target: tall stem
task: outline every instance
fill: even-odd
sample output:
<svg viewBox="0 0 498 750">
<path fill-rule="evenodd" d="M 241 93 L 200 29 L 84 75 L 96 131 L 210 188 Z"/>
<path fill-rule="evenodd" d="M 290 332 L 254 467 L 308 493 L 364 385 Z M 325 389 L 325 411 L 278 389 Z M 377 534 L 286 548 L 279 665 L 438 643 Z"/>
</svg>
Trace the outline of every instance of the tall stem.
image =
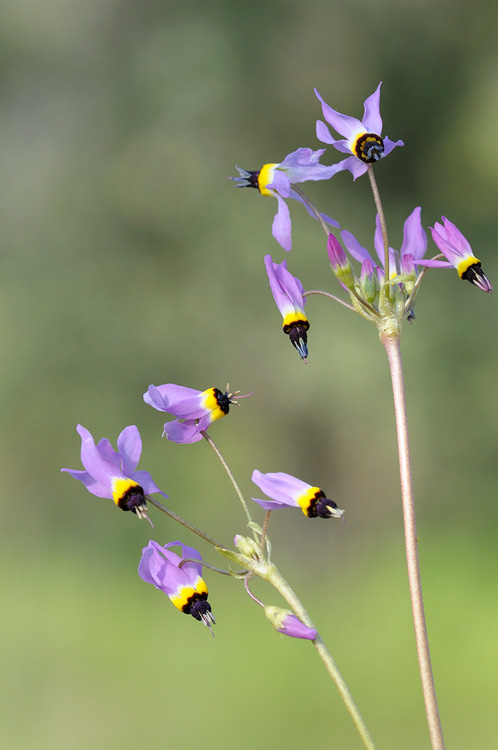
<svg viewBox="0 0 498 750">
<path fill-rule="evenodd" d="M 357 705 L 345 681 L 321 636 L 318 632 L 313 644 L 318 653 L 334 683 L 344 703 L 367 750 L 376 750 L 376 747 Z M 269 580 L 280 593 L 303 623 L 311 628 L 315 628 L 314 624 L 297 596 L 286 581 L 275 568 Z"/>
<path fill-rule="evenodd" d="M 399 332 L 396 336 L 381 335 L 381 342 L 386 350 L 391 374 L 398 444 L 402 500 L 404 521 L 406 554 L 409 585 L 416 644 L 424 700 L 431 742 L 433 750 L 444 750 L 444 743 L 437 702 L 430 656 L 425 617 L 419 564 L 416 522 L 412 480 L 403 373 Z"/>
</svg>

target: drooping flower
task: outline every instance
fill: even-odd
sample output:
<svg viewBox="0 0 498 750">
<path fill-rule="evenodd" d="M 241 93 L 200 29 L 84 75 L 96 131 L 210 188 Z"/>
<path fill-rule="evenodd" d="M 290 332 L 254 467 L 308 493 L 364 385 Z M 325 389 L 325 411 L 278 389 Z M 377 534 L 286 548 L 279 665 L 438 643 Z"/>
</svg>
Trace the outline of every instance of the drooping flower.
<svg viewBox="0 0 498 750">
<path fill-rule="evenodd" d="M 304 312 L 305 299 L 303 296 L 304 288 L 300 280 L 292 275 L 287 269 L 286 259 L 279 264 L 273 262 L 270 255 L 266 255 L 264 259 L 270 286 L 275 302 L 283 318 L 283 332 L 288 335 L 291 342 L 305 362 L 308 355 L 307 340 L 307 334 L 310 324 Z"/>
<path fill-rule="evenodd" d="M 278 208 L 272 226 L 272 234 L 277 241 L 287 252 L 292 249 L 290 212 L 286 203 L 286 198 L 291 198 L 304 204 L 309 214 L 315 218 L 316 216 L 303 199 L 292 186 L 297 183 L 329 179 L 335 172 L 335 165 L 330 167 L 320 164 L 319 160 L 325 149 L 314 151 L 308 148 L 300 148 L 285 157 L 281 163 L 274 163 L 266 164 L 257 171 L 249 171 L 236 167 L 240 176 L 231 178 L 236 183 L 236 187 L 250 187 L 257 188 L 262 195 L 276 197 L 278 202 Z M 332 226 L 339 227 L 337 222 L 324 214 L 320 214 L 324 221 Z"/>
<path fill-rule="evenodd" d="M 430 260 L 425 261 L 420 264 L 432 267 L 454 267 L 457 271 L 460 278 L 468 281 L 484 292 L 492 293 L 492 286 L 489 280 L 481 268 L 481 261 L 476 258 L 468 241 L 457 227 L 450 221 L 443 216 L 442 220 L 443 224 L 436 222 L 431 231 L 433 239 L 441 253 L 448 259 L 449 263 L 444 261 Z"/>
<path fill-rule="evenodd" d="M 320 518 L 342 517 L 344 510 L 339 509 L 334 501 L 328 499 L 323 491 L 318 487 L 310 485 L 286 473 L 280 472 L 264 474 L 257 470 L 253 471 L 252 480 L 271 500 L 252 499 L 267 511 L 287 507 L 299 507 L 308 518 L 322 517 Z"/>
<path fill-rule="evenodd" d="M 241 392 L 230 393 L 228 384 L 226 391 L 222 392 L 217 388 L 210 388 L 202 392 L 194 389 L 173 384 L 165 384 L 158 386 L 150 385 L 143 397 L 145 402 L 157 410 L 166 412 L 179 418 L 164 425 L 164 432 L 169 440 L 180 444 L 193 443 L 202 439 L 201 431 L 207 430 L 211 423 L 223 417 L 229 413 L 230 405 L 239 403 L 233 398 Z"/>
<path fill-rule="evenodd" d="M 344 140 L 337 140 L 333 138 L 328 127 L 321 120 L 317 121 L 316 132 L 318 139 L 324 143 L 333 145 L 340 152 L 353 155 L 335 165 L 334 174 L 345 169 L 349 170 L 355 179 L 365 173 L 370 165 L 389 154 L 395 147 L 404 145 L 402 141 L 393 142 L 388 137 L 382 138 L 382 119 L 380 113 L 380 92 L 381 82 L 374 93 L 364 101 L 364 115 L 361 121 L 356 118 L 342 114 L 333 109 L 325 102 L 315 88 L 315 94 L 321 103 L 324 118 L 338 134 L 344 136 Z"/>
<path fill-rule="evenodd" d="M 162 546 L 151 539 L 147 547 L 143 548 L 138 570 L 139 576 L 146 582 L 153 584 L 156 588 L 165 593 L 179 610 L 194 617 L 205 625 L 209 627 L 216 622 L 211 611 L 211 607 L 207 600 L 208 589 L 201 575 L 203 566 L 198 562 L 189 561 L 180 566 L 183 560 L 203 561 L 198 551 L 177 541 Z M 170 547 L 181 547 L 181 555 L 170 551 Z"/>
<path fill-rule="evenodd" d="M 134 512 L 139 518 L 147 518 L 146 496 L 157 492 L 167 497 L 156 485 L 147 471 L 135 471 L 141 455 L 142 443 L 138 428 L 133 425 L 126 427 L 120 434 L 117 440 L 118 452 L 114 451 L 110 442 L 103 437 L 96 446 L 91 433 L 79 424 L 76 429 L 82 440 L 81 449 L 81 460 L 85 470 L 60 469 L 82 482 L 91 493 L 99 497 L 112 499 L 121 510 Z"/>
<path fill-rule="evenodd" d="M 295 615 L 291 611 L 282 609 L 283 608 L 272 606 L 265 606 L 264 611 L 266 616 L 276 630 L 284 635 L 296 638 L 314 640 L 317 635 L 317 630 L 307 626 Z"/>
</svg>

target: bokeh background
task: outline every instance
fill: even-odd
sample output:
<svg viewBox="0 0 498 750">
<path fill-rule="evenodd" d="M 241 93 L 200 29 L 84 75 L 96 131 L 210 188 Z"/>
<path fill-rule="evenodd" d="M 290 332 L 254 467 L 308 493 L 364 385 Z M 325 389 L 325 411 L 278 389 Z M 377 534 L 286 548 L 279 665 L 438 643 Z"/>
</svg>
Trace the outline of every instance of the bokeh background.
<svg viewBox="0 0 498 750">
<path fill-rule="evenodd" d="M 287 471 L 324 487 L 346 511 L 346 524 L 307 521 L 298 511 L 273 514 L 270 531 L 275 558 L 322 631 L 380 748 L 417 750 L 428 745 L 412 632 L 405 567 L 392 405 L 386 360 L 373 326 L 316 296 L 309 301 L 310 357 L 305 367 L 281 332 L 281 319 L 269 292 L 262 256 L 285 257 L 269 232 L 277 204 L 227 182 L 235 163 L 252 170 L 301 146 L 319 147 L 313 126 L 320 113 L 313 86 L 338 110 L 361 117 L 364 100 L 383 79 L 381 104 L 386 134 L 406 143 L 376 169 L 393 246 L 400 247 L 404 220 L 417 204 L 428 227 L 444 213 L 464 231 L 496 286 L 498 218 L 498 7 L 493 2 L 361 0 L 194 1 L 108 0 L 3 0 L 0 13 L 1 453 L 2 490 L 1 745 L 12 750 L 165 747 L 357 748 L 361 742 L 311 645 L 277 636 L 238 582 L 207 573 L 217 637 L 173 608 L 166 597 L 140 580 L 135 570 L 150 527 L 89 494 L 59 467 L 80 468 L 77 422 L 113 441 L 127 424 L 138 424 L 145 444 L 141 463 L 167 493 L 171 508 L 225 542 L 244 530 L 244 519 L 222 470 L 205 444 L 178 446 L 161 441 L 163 416 L 143 404 L 142 394 L 150 383 L 177 382 L 199 389 L 226 384 L 255 394 L 210 431 L 249 496 L 251 470 Z M 418 299 L 415 325 L 405 327 L 403 339 L 423 578 L 435 675 L 447 745 L 455 750 L 496 747 L 497 619 L 496 501 L 498 427 L 496 297 L 483 294 L 450 272 L 429 272 Z M 309 191 L 319 206 L 371 247 L 375 214 L 367 180 L 342 173 L 329 183 L 310 184 Z M 328 264 L 321 230 L 297 204 L 293 208 L 294 248 L 287 262 L 308 288 L 338 289 Z M 153 511 L 156 540 L 196 544 L 195 537 Z M 268 603 L 280 604 L 278 596 L 256 581 L 253 589 Z M 208 561 L 220 562 L 202 542 L 198 547 Z M 324 162 L 341 158 L 333 149 Z"/>
</svg>

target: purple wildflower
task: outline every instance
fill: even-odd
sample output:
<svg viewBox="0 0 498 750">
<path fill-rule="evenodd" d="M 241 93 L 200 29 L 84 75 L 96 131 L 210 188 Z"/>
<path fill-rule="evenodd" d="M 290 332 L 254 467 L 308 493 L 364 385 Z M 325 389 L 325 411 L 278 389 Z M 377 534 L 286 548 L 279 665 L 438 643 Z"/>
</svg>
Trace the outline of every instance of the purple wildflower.
<svg viewBox="0 0 498 750">
<path fill-rule="evenodd" d="M 156 588 L 165 593 L 179 610 L 194 617 L 205 625 L 209 627 L 216 622 L 211 612 L 211 606 L 207 601 L 208 589 L 201 575 L 202 569 L 200 562 L 187 562 L 180 567 L 182 561 L 188 559 L 203 561 L 198 551 L 177 541 L 162 546 L 152 540 L 143 550 L 138 570 L 139 576 L 146 582 L 153 584 Z M 181 548 L 181 555 L 171 552 L 169 548 L 178 546 Z"/>
<path fill-rule="evenodd" d="M 310 324 L 304 312 L 305 299 L 303 296 L 304 288 L 300 280 L 292 275 L 287 269 L 287 265 L 285 260 L 280 264 L 274 263 L 270 255 L 266 255 L 264 260 L 271 290 L 276 304 L 283 318 L 283 332 L 288 335 L 291 342 L 305 362 L 308 355 L 307 340 L 307 334 Z"/>
<path fill-rule="evenodd" d="M 137 427 L 133 425 L 126 427 L 120 434 L 117 440 L 118 452 L 114 451 L 109 441 L 103 437 L 96 446 L 91 433 L 79 424 L 76 429 L 82 440 L 81 449 L 81 460 L 85 470 L 60 469 L 82 482 L 91 493 L 99 497 L 113 499 L 116 505 L 124 511 L 132 511 L 140 518 L 147 517 L 146 495 L 158 492 L 167 497 L 156 485 L 147 471 L 135 471 L 140 458 L 142 449 L 142 441 Z"/>
<path fill-rule="evenodd" d="M 252 499 L 267 511 L 287 507 L 299 507 L 308 518 L 322 517 L 320 518 L 341 517 L 345 512 L 339 509 L 334 501 L 328 499 L 323 491 L 318 487 L 310 485 L 288 474 L 280 472 L 264 474 L 257 470 L 253 471 L 252 480 L 271 500 Z"/>
<path fill-rule="evenodd" d="M 236 167 L 240 176 L 231 178 L 236 183 L 236 187 L 250 187 L 257 188 L 262 195 L 276 197 L 278 202 L 278 208 L 272 226 L 272 234 L 277 241 L 287 252 L 292 248 L 290 212 L 286 203 L 286 198 L 291 198 L 304 204 L 309 214 L 317 218 L 300 195 L 293 189 L 292 185 L 297 183 L 329 179 L 335 172 L 335 165 L 330 167 L 320 164 L 319 160 L 325 149 L 314 151 L 308 148 L 300 148 L 285 157 L 281 163 L 274 163 L 266 164 L 258 171 L 249 171 Z M 331 226 L 339 227 L 339 223 L 322 213 L 323 220 Z"/>
<path fill-rule="evenodd" d="M 277 631 L 284 635 L 296 638 L 312 640 L 316 638 L 317 634 L 316 630 L 305 625 L 298 617 L 288 610 L 285 610 L 279 607 L 269 606 L 265 606 L 264 611 L 266 616 Z"/>
<path fill-rule="evenodd" d="M 364 119 L 361 121 L 353 117 L 342 114 L 328 106 L 315 88 L 315 94 L 321 103 L 324 118 L 332 127 L 335 131 L 344 136 L 344 140 L 335 140 L 332 136 L 328 127 L 321 121 L 317 121 L 316 131 L 318 139 L 324 143 L 333 145 L 338 151 L 352 155 L 335 165 L 334 174 L 345 169 L 349 170 L 355 179 L 365 173 L 370 165 L 389 154 L 395 147 L 404 145 L 402 141 L 393 142 L 388 137 L 382 138 L 382 119 L 380 113 L 380 90 L 381 82 L 374 93 L 364 101 Z"/>
</svg>

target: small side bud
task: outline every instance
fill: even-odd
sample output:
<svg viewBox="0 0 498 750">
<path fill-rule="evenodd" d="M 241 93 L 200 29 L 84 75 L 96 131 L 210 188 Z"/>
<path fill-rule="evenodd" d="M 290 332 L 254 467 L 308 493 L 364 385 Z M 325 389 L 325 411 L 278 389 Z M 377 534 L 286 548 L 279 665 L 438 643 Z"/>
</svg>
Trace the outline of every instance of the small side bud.
<svg viewBox="0 0 498 750">
<path fill-rule="evenodd" d="M 317 634 L 316 630 L 305 625 L 301 620 L 288 610 L 273 606 L 265 606 L 264 611 L 266 616 L 271 623 L 275 630 L 283 634 L 291 637 L 312 640 L 316 638 Z"/>
<path fill-rule="evenodd" d="M 253 539 L 249 537 L 245 537 L 241 535 L 236 535 L 234 538 L 234 543 L 241 554 L 248 558 L 259 559 L 260 557 L 260 549 L 257 543 Z"/>
<path fill-rule="evenodd" d="M 327 248 L 328 254 L 332 269 L 338 280 L 346 287 L 351 290 L 354 289 L 355 283 L 354 273 L 344 250 L 334 235 L 330 233 L 328 239 Z"/>
</svg>

